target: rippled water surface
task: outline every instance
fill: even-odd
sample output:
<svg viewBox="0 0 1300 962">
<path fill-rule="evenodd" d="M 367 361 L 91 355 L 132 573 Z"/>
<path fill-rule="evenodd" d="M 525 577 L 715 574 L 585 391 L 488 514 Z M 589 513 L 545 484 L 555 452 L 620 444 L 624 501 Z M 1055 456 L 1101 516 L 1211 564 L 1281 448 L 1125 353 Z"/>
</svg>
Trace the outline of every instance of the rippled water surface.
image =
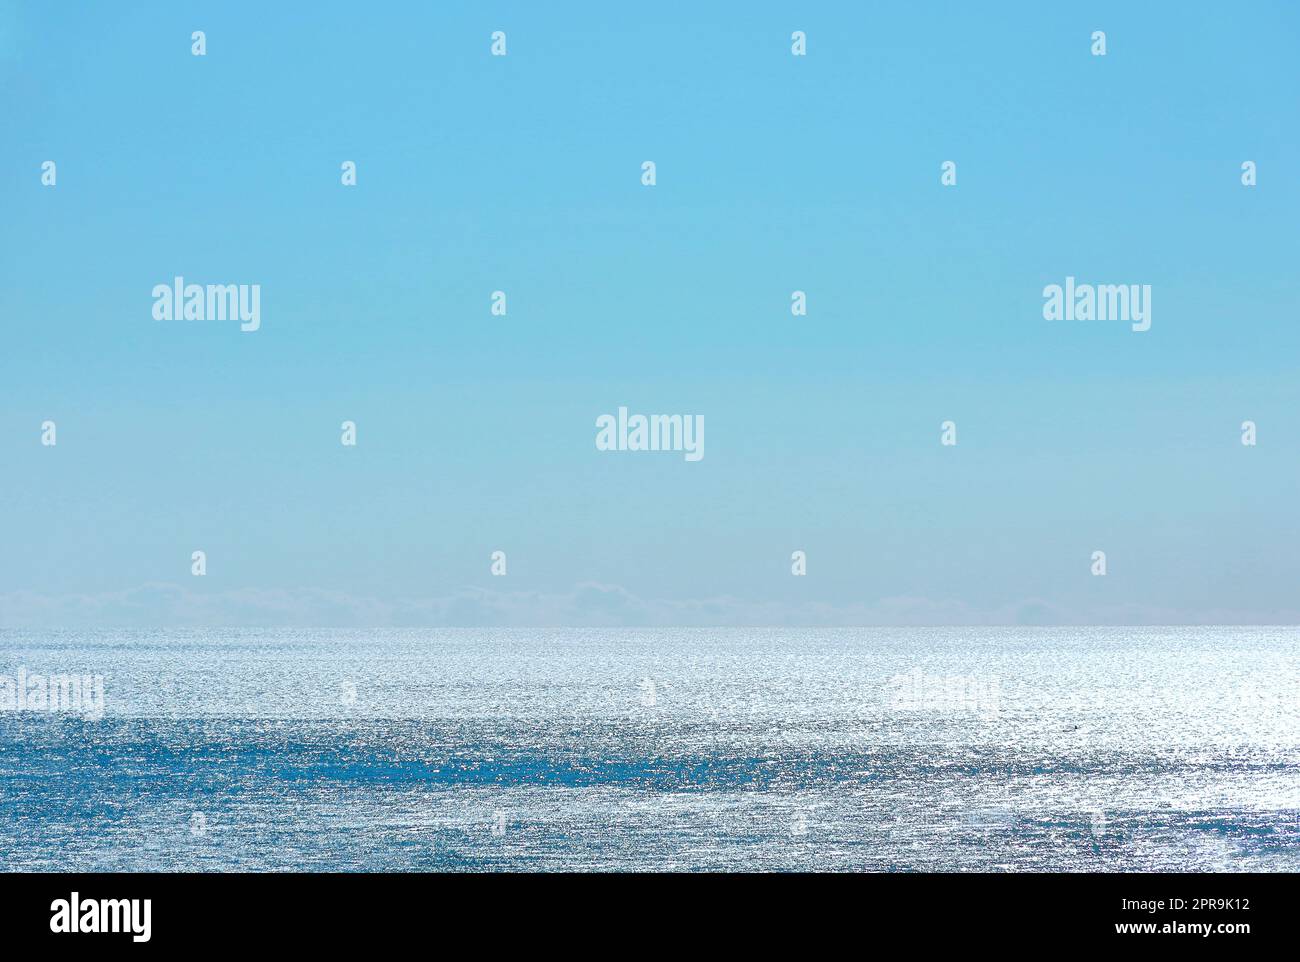
<svg viewBox="0 0 1300 962">
<path fill-rule="evenodd" d="M 379 870 L 1299 870 L 1300 858 L 1300 630 L 1292 628 L 390 631 L 0 632 L 0 863 L 8 870 L 356 869 Z M 29 677 L 63 672 L 104 677 L 103 711 L 17 708 L 11 696 L 21 668 Z"/>
</svg>

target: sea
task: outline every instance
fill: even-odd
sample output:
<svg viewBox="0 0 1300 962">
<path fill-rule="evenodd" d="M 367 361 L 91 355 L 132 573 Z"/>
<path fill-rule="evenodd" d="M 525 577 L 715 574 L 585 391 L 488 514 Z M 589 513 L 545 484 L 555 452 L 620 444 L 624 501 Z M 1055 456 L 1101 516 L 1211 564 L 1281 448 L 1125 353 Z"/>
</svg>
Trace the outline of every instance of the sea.
<svg viewBox="0 0 1300 962">
<path fill-rule="evenodd" d="M 1300 870 L 1300 629 L 1292 627 L 1017 627 L 824 629 L 0 630 L 0 868 L 6 871 L 446 871 L 1223 872 Z"/>
</svg>

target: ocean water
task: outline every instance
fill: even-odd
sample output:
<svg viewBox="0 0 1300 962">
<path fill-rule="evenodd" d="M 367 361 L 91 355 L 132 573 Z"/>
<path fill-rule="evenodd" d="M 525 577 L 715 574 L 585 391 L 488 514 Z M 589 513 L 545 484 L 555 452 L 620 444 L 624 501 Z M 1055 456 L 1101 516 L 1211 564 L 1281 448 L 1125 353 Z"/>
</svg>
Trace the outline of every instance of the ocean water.
<svg viewBox="0 0 1300 962">
<path fill-rule="evenodd" d="M 206 631 L 0 632 L 0 864 L 7 870 L 380 870 L 1297 871 L 1300 861 L 1300 628 L 950 628 L 900 629 Z M 17 706 L 19 670 L 28 678 L 63 673 L 103 676 L 103 705 Z"/>
</svg>

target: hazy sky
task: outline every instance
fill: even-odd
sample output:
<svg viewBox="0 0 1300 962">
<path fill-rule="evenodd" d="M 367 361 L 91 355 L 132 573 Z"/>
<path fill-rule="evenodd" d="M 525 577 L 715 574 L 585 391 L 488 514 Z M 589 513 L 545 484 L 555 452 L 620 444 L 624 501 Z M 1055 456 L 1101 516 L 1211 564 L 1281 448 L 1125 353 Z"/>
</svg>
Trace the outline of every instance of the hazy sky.
<svg viewBox="0 0 1300 962">
<path fill-rule="evenodd" d="M 0 505 L 0 625 L 129 623 L 853 623 L 1300 621 L 1300 290 L 1296 262 L 1300 13 L 1293 4 L 802 4 L 462 4 L 0 4 Z M 706 456 L 596 451 L 595 418 L 618 409 L 704 416 Z M 261 284 L 261 330 L 222 321 L 154 321 L 151 289 L 180 275 L 197 284 Z M 1073 275 L 1080 283 L 1152 285 L 1150 331 L 1118 321 L 1044 321 L 1042 289 Z M 207 551 L 208 575 L 191 577 L 191 551 Z M 358 423 L 357 447 L 340 445 L 341 421 Z M 489 55 L 492 31 L 506 31 L 508 56 Z M 956 421 L 958 445 L 940 446 L 941 421 Z M 508 315 L 489 314 L 491 291 L 507 292 Z M 491 551 L 507 552 L 508 575 L 489 574 Z M 791 56 L 791 31 L 807 32 L 807 57 Z M 342 161 L 357 162 L 358 186 L 340 185 Z M 793 550 L 807 551 L 808 576 L 791 576 Z M 793 290 L 807 291 L 808 316 L 790 314 Z M 1107 56 L 1090 55 L 1092 31 L 1107 32 Z M 1258 423 L 1258 446 L 1240 444 L 1245 419 Z M 957 186 L 940 185 L 943 161 L 957 162 Z M 206 31 L 207 55 L 191 55 L 191 31 Z M 1094 550 L 1107 552 L 1107 576 L 1089 573 Z M 1244 160 L 1258 164 L 1258 186 L 1241 185 Z M 57 187 L 41 185 L 44 160 L 57 162 Z M 45 419 L 57 422 L 57 446 L 40 444 Z M 657 185 L 640 184 L 644 160 L 657 163 Z"/>
</svg>

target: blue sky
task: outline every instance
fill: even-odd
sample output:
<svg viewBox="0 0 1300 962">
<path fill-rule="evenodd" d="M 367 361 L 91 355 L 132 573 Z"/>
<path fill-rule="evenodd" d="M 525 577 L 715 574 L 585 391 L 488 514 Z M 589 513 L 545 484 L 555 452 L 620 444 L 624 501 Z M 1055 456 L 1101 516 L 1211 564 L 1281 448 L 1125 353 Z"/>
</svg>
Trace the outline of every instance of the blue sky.
<svg viewBox="0 0 1300 962">
<path fill-rule="evenodd" d="M 746 5 L 456 4 L 84 4 L 0 3 L 0 313 L 5 349 L 0 355 L 0 623 L 437 621 L 733 623 L 1296 621 L 1299 582 L 1300 336 L 1296 251 L 1300 12 L 1291 4 Z M 595 451 L 595 418 L 618 409 L 705 416 L 706 458 Z M 150 290 L 180 274 L 197 283 L 260 283 L 263 326 L 152 320 Z M 1152 285 L 1153 326 L 1043 320 L 1041 288 L 1065 279 Z M 338 444 L 342 420 L 358 422 L 358 447 Z M 790 576 L 792 550 L 808 551 L 808 577 Z M 489 56 L 491 31 L 507 32 L 509 56 Z M 507 551 L 509 575 L 490 577 L 489 554 Z M 40 422 L 58 422 L 58 446 L 40 446 Z M 808 292 L 808 317 L 789 314 L 793 289 Z M 358 186 L 340 186 L 341 161 L 357 161 Z M 208 552 L 208 576 L 189 576 L 194 549 Z M 1242 420 L 1258 422 L 1258 446 L 1239 444 Z M 944 419 L 958 423 L 958 446 L 939 446 Z M 957 187 L 939 185 L 942 161 L 958 163 Z M 789 55 L 794 29 L 808 33 L 808 56 Z M 1241 186 L 1241 161 L 1258 163 L 1258 186 Z M 1107 31 L 1107 56 L 1090 56 L 1090 34 Z M 640 185 L 641 161 L 657 162 L 657 186 Z M 190 55 L 191 31 L 206 31 L 207 56 Z M 53 159 L 59 184 L 41 186 L 40 163 Z M 490 316 L 489 295 L 502 289 L 508 316 Z M 1105 579 L 1088 572 L 1096 549 L 1109 557 Z"/>
</svg>

